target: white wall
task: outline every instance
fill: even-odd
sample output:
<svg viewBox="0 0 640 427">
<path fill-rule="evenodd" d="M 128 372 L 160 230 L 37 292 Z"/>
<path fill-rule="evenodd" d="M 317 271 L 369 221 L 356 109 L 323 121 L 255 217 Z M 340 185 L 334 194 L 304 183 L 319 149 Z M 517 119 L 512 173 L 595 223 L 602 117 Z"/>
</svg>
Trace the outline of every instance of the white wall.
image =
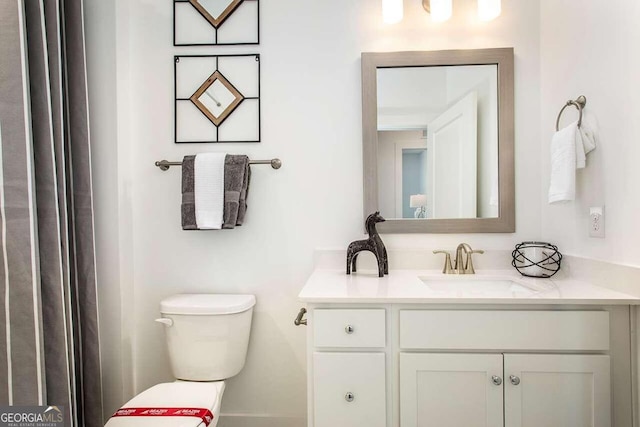
<svg viewBox="0 0 640 427">
<path fill-rule="evenodd" d="M 542 195 L 542 238 L 557 243 L 564 253 L 636 266 L 640 266 L 640 247 L 637 240 L 640 230 L 637 219 L 640 208 L 640 194 L 638 190 L 640 149 L 640 105 L 635 98 L 640 92 L 640 57 L 636 54 L 640 37 L 640 3 L 636 0 L 591 1 L 578 3 L 569 0 L 541 0 L 541 144 L 543 148 L 541 173 L 543 178 Z M 600 144 L 587 160 L 587 168 L 577 173 L 577 201 L 560 205 L 548 205 L 547 198 L 550 165 L 549 148 L 558 112 L 568 99 L 573 99 L 582 94 L 588 98 L 587 110 L 596 116 L 600 129 Z M 589 238 L 588 233 L 588 207 L 605 205 L 606 239 Z M 577 118 L 577 110 L 568 108 L 563 115 L 564 125 Z"/>
<path fill-rule="evenodd" d="M 99 283 L 98 290 L 102 367 L 111 375 L 103 375 L 104 398 L 107 406 L 111 408 L 123 399 L 122 375 L 123 367 L 121 354 L 122 332 L 119 326 L 121 322 L 121 305 L 119 288 L 120 272 L 118 259 L 119 243 L 118 238 L 110 238 L 118 228 L 118 195 L 115 184 L 119 181 L 117 166 L 117 115 L 115 102 L 107 102 L 116 90 L 115 9 L 113 2 L 94 2 L 86 10 L 86 35 L 90 101 L 90 124 L 93 160 L 92 165 L 96 235 L 97 269 Z"/>
<path fill-rule="evenodd" d="M 160 381 L 171 381 L 161 325 L 155 324 L 160 299 L 177 292 L 216 292 L 255 293 L 258 301 L 245 371 L 228 382 L 222 413 L 253 415 L 252 426 L 267 425 L 260 420 L 276 419 L 273 424 L 303 426 L 306 413 L 305 328 L 292 326 L 300 304 L 295 298 L 312 269 L 314 248 L 342 248 L 362 235 L 361 88 L 359 55 L 363 51 L 425 50 L 515 46 L 517 234 L 471 235 L 391 235 L 383 237 L 389 248 L 452 248 L 463 240 L 482 249 L 511 249 L 516 242 L 538 237 L 540 228 L 540 106 L 539 3 L 503 1 L 503 16 L 487 24 L 475 18 L 476 0 L 456 0 L 454 19 L 444 24 L 432 24 L 418 2 L 405 2 L 405 20 L 396 26 L 382 26 L 379 1 L 312 1 L 285 0 L 261 2 L 261 43 L 259 47 L 176 48 L 171 45 L 171 1 L 137 0 L 86 0 L 90 75 L 94 149 L 101 302 L 110 301 L 101 325 L 103 338 L 118 348 L 103 351 L 109 354 L 104 376 L 119 379 L 106 382 L 109 412 L 132 395 Z M 262 143 L 253 145 L 175 145 L 172 140 L 173 118 L 173 58 L 174 53 L 259 52 L 262 56 Z M 211 150 L 226 150 L 259 158 L 281 157 L 285 165 L 279 171 L 254 166 L 246 225 L 235 230 L 222 232 L 183 232 L 180 228 L 180 168 L 161 173 L 152 163 L 161 159 L 177 160 L 186 154 Z M 242 425 L 227 416 L 225 425 Z"/>
<path fill-rule="evenodd" d="M 133 269 L 133 248 L 131 183 L 132 161 L 129 128 L 129 100 L 132 96 L 129 86 L 129 50 L 120 48 L 128 40 L 129 28 L 127 0 L 87 0 L 85 4 L 85 25 L 89 97 L 95 220 L 97 270 L 103 381 L 104 413 L 107 418 L 130 396 L 133 389 L 134 369 L 132 364 L 134 331 L 131 327 L 135 305 L 130 296 L 133 291 L 132 273 Z"/>
</svg>

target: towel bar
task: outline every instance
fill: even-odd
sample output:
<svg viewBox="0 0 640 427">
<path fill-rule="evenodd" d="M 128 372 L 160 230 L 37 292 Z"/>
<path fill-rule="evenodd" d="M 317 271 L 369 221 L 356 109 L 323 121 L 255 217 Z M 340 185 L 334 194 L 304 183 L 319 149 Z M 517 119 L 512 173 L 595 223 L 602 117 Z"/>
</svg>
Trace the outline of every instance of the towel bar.
<svg viewBox="0 0 640 427">
<path fill-rule="evenodd" d="M 578 127 L 580 127 L 582 123 L 583 110 L 586 106 L 587 100 L 585 96 L 581 95 L 575 100 L 571 100 L 567 101 L 560 111 L 557 118 L 556 125 L 556 131 L 559 131 L 559 127 L 560 121 L 562 114 L 567 107 L 571 105 L 575 106 L 579 110 L 579 114 Z"/>
<path fill-rule="evenodd" d="M 269 164 L 274 169 L 280 169 L 282 165 L 282 161 L 277 158 L 267 160 L 250 160 L 248 164 Z M 159 167 L 162 171 L 166 171 L 172 166 L 182 166 L 182 161 L 172 161 L 162 160 L 155 162 L 155 166 Z"/>
</svg>

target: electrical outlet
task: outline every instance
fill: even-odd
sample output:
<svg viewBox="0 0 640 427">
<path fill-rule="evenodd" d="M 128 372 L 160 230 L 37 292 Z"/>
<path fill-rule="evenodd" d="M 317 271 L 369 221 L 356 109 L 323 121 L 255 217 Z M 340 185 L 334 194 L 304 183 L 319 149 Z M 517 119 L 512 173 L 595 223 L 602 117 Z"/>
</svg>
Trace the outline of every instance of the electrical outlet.
<svg viewBox="0 0 640 427">
<path fill-rule="evenodd" d="M 589 236 L 597 238 L 605 238 L 605 224 L 604 207 L 590 207 L 589 230 Z"/>
</svg>

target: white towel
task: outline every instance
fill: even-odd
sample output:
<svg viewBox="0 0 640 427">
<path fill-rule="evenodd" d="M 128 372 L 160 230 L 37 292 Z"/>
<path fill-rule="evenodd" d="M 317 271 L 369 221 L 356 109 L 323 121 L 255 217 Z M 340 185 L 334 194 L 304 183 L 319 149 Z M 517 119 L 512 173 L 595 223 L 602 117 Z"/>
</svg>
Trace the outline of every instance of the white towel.
<svg viewBox="0 0 640 427">
<path fill-rule="evenodd" d="M 575 132 L 575 136 L 576 144 L 575 142 L 576 154 L 576 169 L 581 169 L 586 167 L 586 155 L 585 148 L 582 136 L 582 133 L 578 127 Z"/>
<path fill-rule="evenodd" d="M 582 143 L 584 146 L 584 153 L 588 154 L 595 149 L 598 144 L 598 123 L 596 120 L 595 116 L 587 111 L 585 111 L 582 116 L 582 124 L 580 127 L 580 134 L 582 137 Z"/>
<path fill-rule="evenodd" d="M 196 222 L 198 229 L 221 229 L 223 224 L 224 202 L 224 183 L 225 153 L 205 153 L 196 155 L 194 165 L 194 193 Z"/>
<path fill-rule="evenodd" d="M 551 178 L 548 199 L 549 203 L 553 203 L 567 201 L 571 201 L 575 199 L 576 170 L 576 152 L 577 122 L 574 122 L 554 134 L 551 144 Z"/>
<path fill-rule="evenodd" d="M 596 148 L 598 139 L 598 127 L 594 116 L 587 112 L 583 111 L 583 117 L 581 125 L 578 129 L 579 131 L 576 136 L 577 140 L 576 148 L 577 150 L 577 167 L 578 169 L 586 167 L 586 155 Z"/>
</svg>

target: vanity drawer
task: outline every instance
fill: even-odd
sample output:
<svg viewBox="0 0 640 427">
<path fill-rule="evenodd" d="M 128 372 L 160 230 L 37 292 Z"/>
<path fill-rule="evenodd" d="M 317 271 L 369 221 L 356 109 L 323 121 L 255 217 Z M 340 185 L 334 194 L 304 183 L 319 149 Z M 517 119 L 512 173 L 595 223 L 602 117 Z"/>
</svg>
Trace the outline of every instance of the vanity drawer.
<svg viewBox="0 0 640 427">
<path fill-rule="evenodd" d="M 313 370 L 314 374 L 313 385 L 313 409 L 314 427 L 349 427 L 354 426 L 383 427 L 387 426 L 386 409 L 386 390 L 385 353 L 332 353 L 320 352 L 313 355 Z"/>
<path fill-rule="evenodd" d="M 384 347 L 386 343 L 385 326 L 385 309 L 314 309 L 313 316 L 314 346 L 319 347 L 363 347 L 375 348 Z"/>
<path fill-rule="evenodd" d="M 405 349 L 454 349 L 465 350 L 474 349 L 558 351 L 605 351 L 609 349 L 609 313 L 605 311 L 519 311 L 425 310 L 400 310 L 400 348 Z"/>
</svg>

